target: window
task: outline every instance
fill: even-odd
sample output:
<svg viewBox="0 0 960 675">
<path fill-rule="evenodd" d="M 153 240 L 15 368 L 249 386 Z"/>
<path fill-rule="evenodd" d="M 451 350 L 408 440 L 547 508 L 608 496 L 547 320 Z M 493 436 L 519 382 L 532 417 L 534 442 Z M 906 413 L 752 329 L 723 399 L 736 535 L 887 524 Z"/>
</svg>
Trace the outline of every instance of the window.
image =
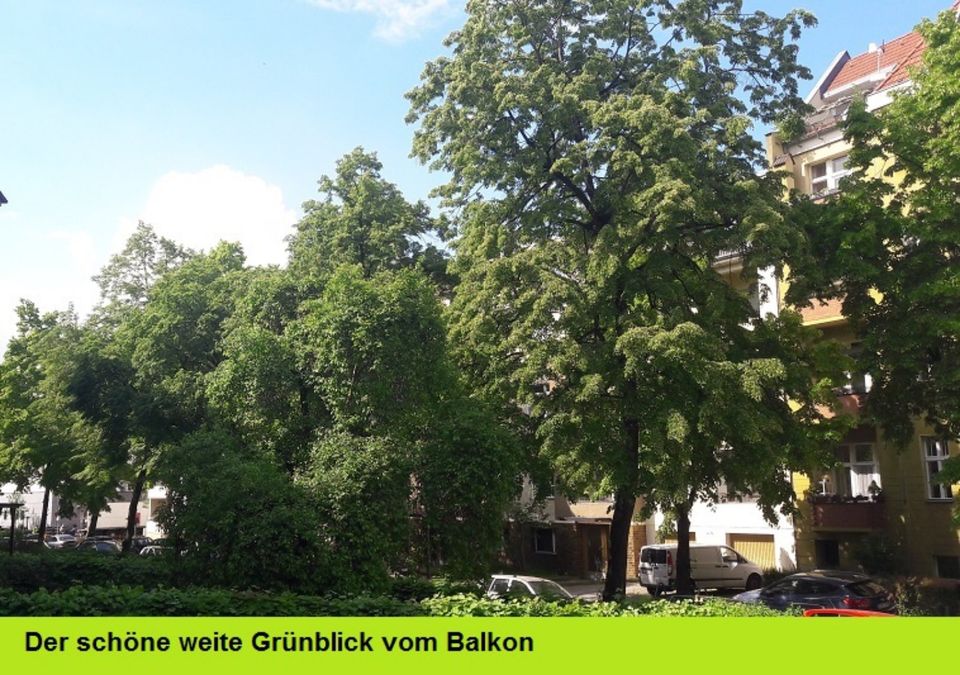
<svg viewBox="0 0 960 675">
<path fill-rule="evenodd" d="M 725 547 L 721 547 L 720 551 L 722 560 L 724 563 L 729 564 L 740 563 L 740 557 L 736 552 L 731 549 Z"/>
<path fill-rule="evenodd" d="M 555 535 L 553 530 L 549 528 L 538 528 L 534 530 L 534 537 L 535 553 L 556 554 L 555 539 Z"/>
<path fill-rule="evenodd" d="M 936 556 L 937 570 L 938 576 L 942 578 L 956 579 L 960 579 L 960 557 L 956 556 Z"/>
<path fill-rule="evenodd" d="M 824 193 L 834 191 L 838 189 L 839 180 L 846 176 L 851 172 L 846 168 L 847 156 L 844 155 L 815 165 L 810 166 L 810 172 L 812 192 L 816 194 Z"/>
<path fill-rule="evenodd" d="M 871 497 L 881 488 L 880 474 L 875 460 L 873 444 L 867 443 L 858 443 L 839 446 L 835 451 L 835 456 L 839 465 L 821 480 L 821 487 L 824 494 L 833 494 L 844 497 Z"/>
<path fill-rule="evenodd" d="M 872 378 L 869 373 L 861 372 L 846 372 L 847 382 L 842 388 L 842 392 L 846 394 L 865 394 L 869 392 L 872 386 Z M 862 352 L 862 347 L 861 343 L 854 343 L 849 348 L 848 355 L 855 360 L 859 359 Z"/>
<path fill-rule="evenodd" d="M 935 500 L 952 500 L 951 486 L 937 482 L 937 476 L 942 469 L 945 462 L 949 457 L 949 452 L 947 440 L 926 436 L 920 438 L 923 452 L 928 493 L 928 499 Z"/>
</svg>

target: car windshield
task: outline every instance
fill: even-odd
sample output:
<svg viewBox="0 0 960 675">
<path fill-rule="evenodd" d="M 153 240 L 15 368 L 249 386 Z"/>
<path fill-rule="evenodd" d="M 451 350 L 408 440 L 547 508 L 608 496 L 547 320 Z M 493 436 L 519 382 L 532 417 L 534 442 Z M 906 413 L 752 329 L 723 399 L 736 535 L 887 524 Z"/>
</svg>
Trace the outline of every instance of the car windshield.
<svg viewBox="0 0 960 675">
<path fill-rule="evenodd" d="M 539 581 L 531 581 L 529 584 L 536 595 L 548 600 L 559 599 L 567 600 L 572 599 L 572 595 L 557 583 L 547 580 L 541 580 Z"/>
</svg>

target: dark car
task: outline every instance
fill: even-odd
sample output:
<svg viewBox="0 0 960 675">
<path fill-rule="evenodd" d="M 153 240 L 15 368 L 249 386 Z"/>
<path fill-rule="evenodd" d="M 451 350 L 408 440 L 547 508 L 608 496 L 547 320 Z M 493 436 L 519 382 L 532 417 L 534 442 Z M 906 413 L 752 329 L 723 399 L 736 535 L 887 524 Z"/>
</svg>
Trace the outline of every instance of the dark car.
<svg viewBox="0 0 960 675">
<path fill-rule="evenodd" d="M 119 545 L 112 541 L 92 539 L 88 539 L 78 545 L 74 550 L 80 552 L 108 554 L 119 554 L 121 550 Z"/>
<path fill-rule="evenodd" d="M 886 589 L 867 575 L 849 572 L 816 570 L 812 572 L 795 574 L 776 581 L 761 589 L 749 591 L 734 596 L 733 600 L 742 602 L 763 604 L 773 609 L 785 609 L 789 607 L 869 610 L 890 613 L 896 613 L 894 598 Z"/>
</svg>

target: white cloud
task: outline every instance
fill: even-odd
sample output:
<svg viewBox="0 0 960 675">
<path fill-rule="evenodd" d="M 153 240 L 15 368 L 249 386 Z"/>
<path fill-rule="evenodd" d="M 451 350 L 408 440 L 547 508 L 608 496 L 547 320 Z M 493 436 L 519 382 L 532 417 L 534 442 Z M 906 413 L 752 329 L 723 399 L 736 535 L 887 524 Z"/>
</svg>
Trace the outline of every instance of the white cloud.
<svg viewBox="0 0 960 675">
<path fill-rule="evenodd" d="M 151 225 L 158 233 L 190 248 L 209 249 L 221 240 L 241 242 L 249 264 L 283 264 L 286 260 L 285 237 L 292 232 L 291 226 L 298 220 L 298 213 L 285 206 L 281 189 L 256 176 L 246 174 L 224 165 L 217 165 L 194 173 L 170 172 L 162 176 L 154 183 L 144 206 L 136 217 L 125 219 L 114 246 L 119 251 L 139 219 Z"/>
<path fill-rule="evenodd" d="M 307 0 L 312 4 L 321 8 L 341 12 L 352 12 L 370 14 L 376 17 L 377 21 L 374 32 L 377 37 L 392 42 L 399 42 L 416 36 L 439 16 L 450 10 L 451 0 Z"/>
</svg>

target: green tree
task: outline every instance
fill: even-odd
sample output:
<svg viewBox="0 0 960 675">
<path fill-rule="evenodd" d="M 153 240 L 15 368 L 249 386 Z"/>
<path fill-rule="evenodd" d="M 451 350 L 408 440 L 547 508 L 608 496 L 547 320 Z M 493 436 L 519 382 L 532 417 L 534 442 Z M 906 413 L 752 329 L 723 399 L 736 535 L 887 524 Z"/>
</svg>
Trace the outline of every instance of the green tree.
<svg viewBox="0 0 960 675">
<path fill-rule="evenodd" d="M 321 541 L 315 499 L 300 486 L 292 484 L 288 476 L 258 447 L 241 445 L 233 434 L 206 427 L 186 436 L 168 448 L 159 459 L 156 472 L 168 489 L 168 507 L 161 512 L 160 521 L 182 556 L 176 559 L 188 577 L 204 583 L 243 588 L 294 588 L 307 592 L 327 592 L 334 582 L 327 546 Z"/>
<path fill-rule="evenodd" d="M 422 244 L 423 237 L 436 231 L 439 225 L 430 215 L 427 205 L 422 202 L 409 203 L 395 185 L 385 180 L 381 175 L 382 165 L 374 154 L 357 148 L 337 161 L 335 176 L 321 176 L 318 187 L 324 199 L 304 203 L 305 215 L 296 226 L 296 232 L 290 239 L 290 269 L 295 275 L 321 283 L 341 264 L 358 265 L 364 277 L 369 278 L 379 271 L 399 269 L 419 265 L 438 279 L 445 278 L 444 258 L 435 246 Z"/>
<path fill-rule="evenodd" d="M 131 309 L 141 308 L 145 305 L 149 292 L 156 280 L 168 271 L 174 269 L 190 258 L 194 253 L 170 240 L 157 235 L 152 226 L 140 221 L 120 253 L 113 255 L 98 275 L 92 277 L 101 289 L 101 300 L 92 317 L 91 324 L 102 324 L 106 327 L 115 327 Z"/>
<path fill-rule="evenodd" d="M 40 537 L 42 541 L 49 513 L 50 493 L 55 492 L 66 497 L 60 509 L 71 509 L 71 498 L 81 496 L 80 500 L 89 506 L 90 499 L 82 499 L 99 488 L 99 478 L 90 473 L 90 462 L 99 441 L 99 434 L 72 407 L 67 387 L 74 346 L 79 338 L 78 320 L 72 310 L 42 314 L 32 302 L 23 299 L 18 307 L 18 333 L 10 342 L 0 368 L 0 480 L 13 482 L 21 489 L 34 480 L 44 489 Z"/>
<path fill-rule="evenodd" d="M 360 266 L 341 266 L 330 278 L 320 298 L 305 302 L 301 307 L 301 317 L 294 328 L 297 342 L 296 352 L 302 361 L 302 368 L 336 425 L 361 435 L 409 435 L 405 429 L 411 429 L 451 381 L 445 370 L 445 333 L 435 289 L 421 273 L 411 270 L 396 272 L 384 271 L 367 280 Z"/>
<path fill-rule="evenodd" d="M 323 434 L 313 446 L 307 467 L 297 479 L 296 485 L 305 489 L 315 498 L 319 513 L 318 520 L 321 539 L 330 544 L 333 569 L 340 583 L 351 590 L 382 588 L 386 582 L 390 571 L 398 568 L 409 542 L 409 503 L 412 448 L 408 442 L 384 436 L 357 436 L 345 431 L 334 430 Z"/>
<path fill-rule="evenodd" d="M 673 411 L 668 403 L 676 383 L 664 377 L 646 381 L 643 349 L 690 351 L 737 372 L 722 375 L 724 387 L 769 400 L 775 397 L 787 367 L 760 364 L 777 356 L 744 347 L 743 324 L 758 323 L 747 302 L 724 290 L 710 263 L 723 251 L 747 251 L 743 273 L 755 276 L 758 265 L 772 263 L 795 238 L 783 219 L 776 176 L 757 176 L 763 149 L 749 134 L 751 123 L 802 110 L 796 79 L 810 74 L 796 63 L 796 38 L 813 17 L 798 11 L 781 18 L 743 10 L 739 0 L 468 1 L 466 25 L 446 40 L 453 53 L 427 65 L 420 86 L 410 93 L 410 122 L 418 122 L 413 154 L 452 176 L 437 192 L 458 212 L 455 271 L 462 277 L 452 308 L 451 344 L 459 350 L 463 366 L 488 395 L 531 406 L 542 449 L 571 493 L 604 490 L 615 494 L 606 597 L 624 592 L 627 534 L 637 495 L 653 488 L 651 466 L 668 463 L 675 447 L 664 440 L 681 416 L 699 434 L 703 416 L 734 415 L 745 394 L 704 400 L 693 394 L 715 384 L 704 379 L 682 399 L 683 410 Z M 753 454 L 779 451 L 756 438 L 738 452 Z M 752 407 L 765 417 L 781 417 L 783 408 Z M 774 429 L 758 420 L 755 429 Z"/>
</svg>

